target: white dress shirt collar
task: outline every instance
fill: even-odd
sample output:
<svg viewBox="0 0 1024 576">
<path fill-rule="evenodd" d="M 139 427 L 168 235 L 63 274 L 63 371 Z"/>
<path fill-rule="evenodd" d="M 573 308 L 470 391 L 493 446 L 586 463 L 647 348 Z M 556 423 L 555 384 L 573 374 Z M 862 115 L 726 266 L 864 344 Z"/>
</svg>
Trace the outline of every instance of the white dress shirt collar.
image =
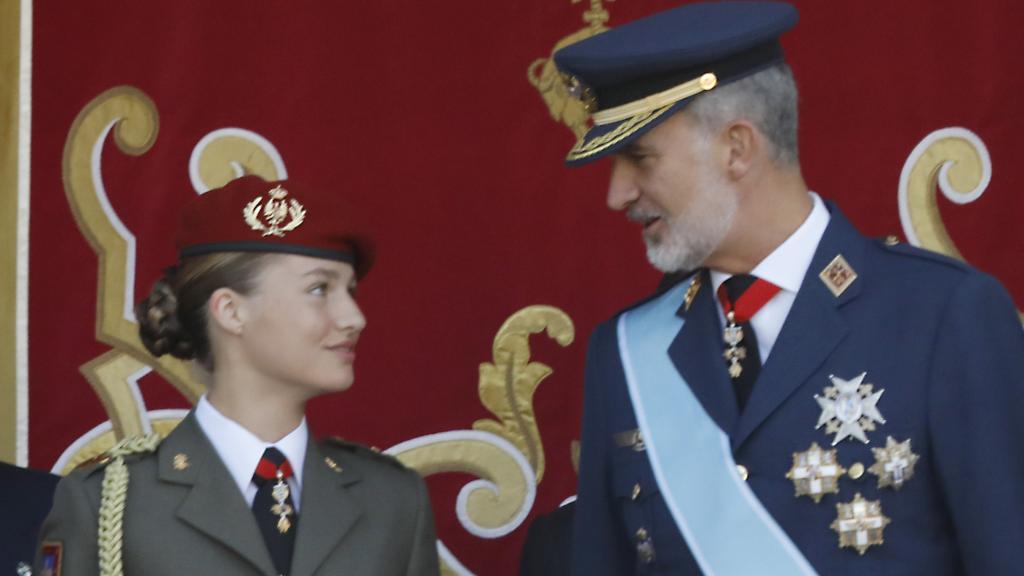
<svg viewBox="0 0 1024 576">
<path fill-rule="evenodd" d="M 813 204 L 811 212 L 799 228 L 774 250 L 751 271 L 753 275 L 766 280 L 781 288 L 780 292 L 758 311 L 750 321 L 756 335 L 762 365 L 766 362 L 810 266 L 819 243 L 830 221 L 830 215 L 821 198 L 815 192 L 809 192 Z M 711 280 L 715 295 L 722 283 L 732 275 L 727 273 L 711 270 Z M 718 307 L 720 321 L 724 324 L 724 312 Z"/>
<path fill-rule="evenodd" d="M 296 428 L 278 442 L 270 444 L 261 440 L 241 425 L 220 413 L 207 399 L 205 395 L 199 401 L 195 410 L 195 416 L 200 427 L 211 443 L 247 501 L 251 505 L 255 490 L 252 480 L 256 467 L 266 448 L 273 446 L 282 452 L 291 464 L 295 475 L 288 483 L 295 489 L 292 495 L 297 509 L 299 494 L 301 490 L 303 469 L 309 433 L 305 417 Z"/>
<path fill-rule="evenodd" d="M 830 215 L 821 198 L 815 192 L 808 192 L 812 200 L 812 210 L 799 228 L 765 258 L 751 271 L 752 275 L 770 282 L 785 291 L 796 293 L 799 289 L 808 270 L 819 242 L 829 223 Z M 712 270 L 711 275 L 713 287 L 716 293 L 719 287 L 731 274 Z"/>
</svg>

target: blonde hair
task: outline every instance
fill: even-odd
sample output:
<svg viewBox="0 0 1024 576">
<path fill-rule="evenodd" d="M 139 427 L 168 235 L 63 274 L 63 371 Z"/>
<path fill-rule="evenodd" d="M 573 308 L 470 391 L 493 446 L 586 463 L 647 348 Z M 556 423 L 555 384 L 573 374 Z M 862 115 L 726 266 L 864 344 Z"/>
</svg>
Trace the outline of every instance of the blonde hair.
<svg viewBox="0 0 1024 576">
<path fill-rule="evenodd" d="M 180 265 L 166 270 L 163 277 L 155 283 L 149 295 L 137 305 L 135 310 L 141 339 L 148 351 L 157 357 L 167 354 L 186 360 L 195 359 L 205 369 L 212 372 L 214 367 L 211 352 L 206 305 L 215 289 L 225 287 L 244 295 L 250 294 L 254 290 L 257 277 L 270 254 L 250 252 L 218 252 L 183 259 Z"/>
</svg>

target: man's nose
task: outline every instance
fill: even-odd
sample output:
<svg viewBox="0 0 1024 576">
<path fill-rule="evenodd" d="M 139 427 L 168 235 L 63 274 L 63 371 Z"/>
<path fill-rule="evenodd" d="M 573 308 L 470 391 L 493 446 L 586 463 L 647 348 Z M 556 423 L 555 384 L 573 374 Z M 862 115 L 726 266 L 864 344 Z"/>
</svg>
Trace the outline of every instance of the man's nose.
<svg viewBox="0 0 1024 576">
<path fill-rule="evenodd" d="M 610 209 L 617 211 L 623 211 L 639 198 L 639 192 L 634 175 L 634 171 L 628 161 L 618 156 L 614 156 L 607 197 L 607 204 Z"/>
</svg>

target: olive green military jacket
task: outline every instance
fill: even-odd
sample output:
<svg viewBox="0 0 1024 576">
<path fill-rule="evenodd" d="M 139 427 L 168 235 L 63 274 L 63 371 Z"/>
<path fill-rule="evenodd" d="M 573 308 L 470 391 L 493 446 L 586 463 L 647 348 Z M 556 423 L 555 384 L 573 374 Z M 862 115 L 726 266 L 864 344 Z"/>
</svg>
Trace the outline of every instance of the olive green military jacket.
<svg viewBox="0 0 1024 576">
<path fill-rule="evenodd" d="M 130 474 L 123 525 L 123 567 L 126 576 L 233 575 L 278 576 L 251 510 L 191 413 L 153 453 L 124 457 Z M 307 451 L 291 576 L 359 575 L 388 576 L 437 575 L 439 570 L 433 516 L 424 483 L 417 473 L 363 447 L 334 442 L 318 443 L 310 440 Z M 76 470 L 59 482 L 52 510 L 41 531 L 43 544 L 62 548 L 60 576 L 98 575 L 97 526 L 104 466 L 96 465 Z M 38 559 L 35 574 L 43 574 Z"/>
</svg>

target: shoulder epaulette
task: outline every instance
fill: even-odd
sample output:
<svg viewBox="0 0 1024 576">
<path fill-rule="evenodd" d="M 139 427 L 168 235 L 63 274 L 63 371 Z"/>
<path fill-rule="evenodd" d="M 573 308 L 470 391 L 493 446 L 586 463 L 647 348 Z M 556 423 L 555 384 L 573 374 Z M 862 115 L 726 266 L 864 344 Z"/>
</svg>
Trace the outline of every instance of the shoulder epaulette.
<svg viewBox="0 0 1024 576">
<path fill-rule="evenodd" d="M 106 451 L 81 462 L 74 467 L 74 471 L 90 471 L 102 468 L 111 462 L 114 459 L 106 454 Z"/>
<path fill-rule="evenodd" d="M 105 467 L 118 458 L 129 456 L 151 453 L 158 447 L 163 438 L 158 435 L 153 434 L 144 436 L 134 436 L 123 439 L 107 450 L 76 465 L 74 470 L 85 470 L 90 468 L 94 471 Z"/>
<path fill-rule="evenodd" d="M 877 239 L 878 243 L 882 245 L 883 249 L 896 254 L 919 258 L 946 265 L 957 269 L 964 270 L 970 267 L 967 264 L 956 258 L 902 241 L 895 234 Z"/>
<path fill-rule="evenodd" d="M 374 459 L 387 462 L 404 470 L 406 466 L 394 456 L 381 452 L 377 447 L 368 447 L 362 444 L 345 440 L 339 437 L 333 436 L 324 439 L 324 442 L 330 445 L 338 447 L 346 451 L 351 453 L 369 457 Z"/>
<path fill-rule="evenodd" d="M 876 239 L 886 246 L 891 247 L 899 245 L 901 242 L 900 238 L 896 235 L 891 234 L 886 236 Z"/>
</svg>

